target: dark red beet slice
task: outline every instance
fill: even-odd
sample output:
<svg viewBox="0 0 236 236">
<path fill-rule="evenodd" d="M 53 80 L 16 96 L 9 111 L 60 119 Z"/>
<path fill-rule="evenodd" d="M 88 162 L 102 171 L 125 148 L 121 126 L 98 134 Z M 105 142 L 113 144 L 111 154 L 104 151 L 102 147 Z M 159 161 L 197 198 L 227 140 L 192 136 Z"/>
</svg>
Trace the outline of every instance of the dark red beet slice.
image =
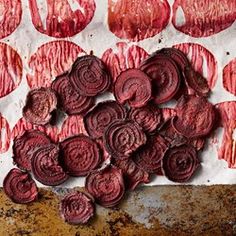
<svg viewBox="0 0 236 236">
<path fill-rule="evenodd" d="M 164 174 L 169 180 L 182 183 L 183 182 L 187 182 L 193 175 L 196 171 L 199 166 L 200 166 L 200 162 L 198 158 L 196 150 L 191 146 L 187 145 L 181 145 L 183 146 L 175 147 L 168 149 L 164 156 L 162 160 L 162 169 Z"/>
<path fill-rule="evenodd" d="M 7 120 L 3 117 L 1 113 L 0 114 L 0 153 L 4 153 L 8 151 L 10 144 L 11 136 L 11 132 L 9 124 Z"/>
<path fill-rule="evenodd" d="M 27 170 L 31 170 L 31 158 L 33 154 L 34 151 L 38 148 L 51 143 L 51 140 L 43 133 L 39 131 L 35 130 L 27 130 L 22 136 L 18 136 L 14 139 L 13 148 L 13 158 L 14 162 L 19 168 Z"/>
<path fill-rule="evenodd" d="M 68 179 L 68 175 L 66 174 L 62 168 L 59 163 L 61 157 L 59 155 L 59 149 L 57 145 L 53 144 L 49 144 L 49 145 L 38 148 L 33 154 L 31 160 L 31 169 L 34 176 L 38 181 L 45 185 L 52 186 L 60 185 Z"/>
<path fill-rule="evenodd" d="M 101 155 L 99 147 L 95 141 L 94 141 L 89 137 L 82 134 L 77 136 L 71 137 L 63 141 L 60 145 L 62 153 L 62 160 L 63 166 L 69 175 L 74 176 L 85 176 L 91 171 L 97 168 L 100 163 L 101 159 Z"/>
<path fill-rule="evenodd" d="M 29 174 L 18 169 L 14 168 L 10 170 L 10 171 L 5 178 L 3 182 L 3 188 L 6 195 L 14 202 L 23 204 L 32 202 L 36 200 L 38 196 L 38 192 L 36 184 Z"/>
<path fill-rule="evenodd" d="M 236 73 L 236 58 L 235 58 L 232 60 L 224 67 L 223 72 L 223 85 L 225 89 L 231 93 L 236 96 L 236 87 L 235 83 Z"/>
<path fill-rule="evenodd" d="M 84 224 L 88 222 L 94 215 L 95 210 L 93 201 L 90 197 L 83 193 L 76 191 L 78 192 L 73 192 L 68 194 L 61 200 L 60 205 L 60 214 L 66 223 L 67 222 L 71 224 Z"/>
<path fill-rule="evenodd" d="M 157 54 L 152 56 L 147 59 L 141 64 L 140 69 L 142 70 L 151 78 L 153 87 L 153 94 L 155 103 L 160 104 L 168 101 L 174 97 L 178 90 L 180 85 L 180 72 L 177 65 L 174 60 L 170 57 L 166 55 Z"/>
<path fill-rule="evenodd" d="M 145 106 L 141 108 L 131 109 L 129 113 L 129 118 L 133 120 L 139 124 L 143 129 L 143 130 L 147 132 L 151 132 L 155 130 L 160 124 L 162 120 L 162 115 L 160 109 L 155 105 L 150 103 Z"/>
<path fill-rule="evenodd" d="M 26 120 L 34 124 L 41 125 L 43 125 L 49 123 L 52 117 L 52 112 L 56 109 L 57 103 L 57 99 L 55 94 L 52 89 L 46 88 L 38 88 L 40 89 L 35 89 L 30 91 L 27 96 L 26 101 L 26 103 L 23 109 L 23 115 Z"/>
<path fill-rule="evenodd" d="M 172 124 L 177 131 L 183 135 L 188 138 L 195 138 L 207 135 L 213 129 L 215 120 L 215 113 L 214 106 L 210 103 L 203 97 L 189 96 L 184 96 L 180 98 L 176 107 L 177 117 L 173 120 Z"/>
<path fill-rule="evenodd" d="M 117 78 L 117 79 L 114 85 L 114 94 L 116 98 L 116 99 L 119 103 L 124 104 L 127 102 L 131 107 L 135 107 L 137 108 L 146 105 L 151 98 L 152 96 L 152 91 L 150 79 L 145 73 L 138 69 L 128 69 L 125 71 L 121 72 L 121 73 Z"/>
<path fill-rule="evenodd" d="M 108 90 L 111 84 L 111 80 L 110 75 L 109 75 L 104 63 L 98 58 L 92 55 L 88 55 L 80 57 L 74 62 L 74 63 L 71 70 L 69 74 L 70 81 L 72 85 L 75 89 L 77 91 L 82 95 L 85 96 L 94 96 L 100 93 L 102 93 Z"/>
<path fill-rule="evenodd" d="M 92 107 L 94 103 L 94 99 L 92 97 L 88 97 L 82 96 L 73 88 L 69 81 L 69 78 L 67 73 L 64 74 L 59 76 L 52 82 L 51 88 L 56 92 L 58 100 L 59 106 L 65 112 L 70 115 L 83 113 L 87 111 Z"/>
<path fill-rule="evenodd" d="M 144 170 L 138 167 L 132 159 L 126 159 L 122 160 L 118 159 L 113 159 L 113 163 L 114 165 L 122 170 L 125 182 L 127 189 L 134 190 L 139 184 L 144 183 L 148 183 L 150 182 L 149 177 L 149 173 Z"/>
<path fill-rule="evenodd" d="M 109 153 L 114 157 L 120 159 L 128 158 L 133 152 L 137 150 L 137 148 L 141 146 L 146 143 L 146 136 L 142 130 L 142 129 L 136 122 L 129 120 L 116 120 L 109 125 L 105 131 L 103 138 L 104 138 L 104 142 Z"/>
<path fill-rule="evenodd" d="M 107 166 L 105 169 L 93 171 L 86 178 L 85 183 L 85 187 L 88 192 L 94 197 L 96 202 L 101 205 L 105 207 L 112 207 L 118 204 L 124 195 L 125 189 L 123 178 L 121 170 L 112 166 Z"/>
<path fill-rule="evenodd" d="M 94 138 L 98 138 L 102 137 L 105 129 L 111 122 L 117 119 L 121 119 L 125 118 L 126 114 L 126 112 L 124 108 L 115 101 L 106 101 L 104 102 L 98 103 L 92 110 L 88 112 L 84 118 L 85 127 L 89 135 Z"/>
<path fill-rule="evenodd" d="M 149 173 L 157 173 L 158 171 L 161 167 L 161 161 L 164 155 L 164 154 L 168 148 L 169 144 L 163 137 L 159 135 L 154 135 L 156 136 L 151 136 L 147 141 L 146 145 L 142 147 L 136 152 L 132 158 L 139 168 L 143 169 Z"/>
</svg>

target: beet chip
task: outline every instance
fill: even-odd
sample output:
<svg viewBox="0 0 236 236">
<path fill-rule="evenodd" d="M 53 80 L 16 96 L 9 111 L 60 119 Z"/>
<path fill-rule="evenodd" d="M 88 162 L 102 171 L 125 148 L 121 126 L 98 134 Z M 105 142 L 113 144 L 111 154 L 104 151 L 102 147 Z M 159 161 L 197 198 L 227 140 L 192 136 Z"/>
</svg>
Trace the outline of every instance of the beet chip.
<svg viewBox="0 0 236 236">
<path fill-rule="evenodd" d="M 136 122 L 129 120 L 116 120 L 107 127 L 103 136 L 105 145 L 109 153 L 114 157 L 120 159 L 124 159 L 129 157 L 133 152 L 137 150 L 137 148 L 146 143 L 146 136 L 142 130 L 142 129 Z"/>
<path fill-rule="evenodd" d="M 86 55 L 86 56 L 79 57 L 74 63 L 70 72 L 69 75 L 70 80 L 72 85 L 75 89 L 77 91 L 82 95 L 85 96 L 94 96 L 100 93 L 102 93 L 108 90 L 111 84 L 111 80 L 110 76 L 107 71 L 103 62 L 98 58 L 94 56 L 90 55 Z"/>
<path fill-rule="evenodd" d="M 94 206 L 92 199 L 85 194 L 77 191 L 78 192 L 73 192 L 68 194 L 61 200 L 60 205 L 60 214 L 64 221 L 69 223 L 72 224 L 84 224 L 88 222 L 93 216 L 95 211 Z"/>
<path fill-rule="evenodd" d="M 124 195 L 125 189 L 123 178 L 121 170 L 112 166 L 107 166 L 105 169 L 93 171 L 86 178 L 85 183 L 85 187 L 88 192 L 94 197 L 96 202 L 102 206 L 107 207 L 112 207 L 118 204 Z"/>
<path fill-rule="evenodd" d="M 125 71 L 121 72 L 121 73 L 117 78 L 114 85 L 114 94 L 116 98 L 116 99 L 119 103 L 124 104 L 127 102 L 132 107 L 137 107 L 135 108 L 141 107 L 147 104 L 147 102 L 151 99 L 152 93 L 152 91 L 150 79 L 145 73 L 140 70 L 136 69 L 128 69 Z"/>
<path fill-rule="evenodd" d="M 69 115 L 78 114 L 88 111 L 93 105 L 94 104 L 94 100 L 92 97 L 88 97 L 80 95 L 72 86 L 70 83 L 69 78 L 67 73 L 64 74 L 59 76 L 52 82 L 51 88 L 56 92 L 58 99 L 59 107 Z"/>
<path fill-rule="evenodd" d="M 38 192 L 37 187 L 34 181 L 29 174 L 18 169 L 14 168 L 10 170 L 10 171 L 5 178 L 3 182 L 3 188 L 5 193 L 13 202 L 22 204 L 32 202 L 36 200 L 38 196 Z"/>
<path fill-rule="evenodd" d="M 62 160 L 63 166 L 69 175 L 74 176 L 85 176 L 91 171 L 97 168 L 101 161 L 101 153 L 98 144 L 89 137 L 81 134 L 82 135 L 74 136 L 64 140 L 60 145 L 62 154 Z"/>
<path fill-rule="evenodd" d="M 84 118 L 85 127 L 89 135 L 94 138 L 98 138 L 102 137 L 105 129 L 111 122 L 117 119 L 121 119 L 125 118 L 126 114 L 126 112 L 124 108 L 116 102 L 114 101 L 107 101 L 99 103 L 89 112 L 88 112 Z"/>
<path fill-rule="evenodd" d="M 196 170 L 200 165 L 200 162 L 198 158 L 196 150 L 191 146 L 189 145 L 183 145 L 178 147 L 174 147 L 168 150 L 167 151 L 164 156 L 162 160 L 162 170 L 164 174 L 168 179 L 172 181 L 181 183 L 182 182 L 186 182 L 192 177 Z"/>
<path fill-rule="evenodd" d="M 26 101 L 26 103 L 23 109 L 23 115 L 25 119 L 31 123 L 39 125 L 43 125 L 49 123 L 51 119 L 52 115 L 50 114 L 56 109 L 57 103 L 57 99 L 55 94 L 52 89 L 46 88 L 38 88 L 40 89 L 35 89 L 30 91 L 27 96 Z"/>
<path fill-rule="evenodd" d="M 31 166 L 32 172 L 35 178 L 36 179 L 40 182 L 45 185 L 52 186 L 60 185 L 68 179 L 68 175 L 66 174 L 62 168 L 59 163 L 59 149 L 57 145 L 53 144 L 49 144 L 49 145 L 39 148 L 33 153 L 31 160 Z"/>
</svg>

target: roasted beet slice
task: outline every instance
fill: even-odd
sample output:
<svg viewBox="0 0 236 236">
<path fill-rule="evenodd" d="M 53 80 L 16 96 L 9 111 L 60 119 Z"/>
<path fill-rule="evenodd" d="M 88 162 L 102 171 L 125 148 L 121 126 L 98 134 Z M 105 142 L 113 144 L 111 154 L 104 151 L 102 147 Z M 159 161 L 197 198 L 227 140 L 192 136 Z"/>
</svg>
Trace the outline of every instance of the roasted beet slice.
<svg viewBox="0 0 236 236">
<path fill-rule="evenodd" d="M 59 163 L 59 149 L 57 145 L 53 144 L 49 144 L 49 145 L 38 148 L 33 154 L 31 160 L 31 169 L 34 176 L 38 181 L 45 185 L 52 186 L 60 185 L 68 179 L 68 175 L 66 174 L 62 168 Z"/>
<path fill-rule="evenodd" d="M 69 223 L 72 224 L 84 224 L 88 222 L 94 215 L 95 210 L 93 200 L 87 195 L 81 192 L 76 191 L 68 194 L 61 200 L 60 205 L 60 214 L 64 221 Z"/>
<path fill-rule="evenodd" d="M 187 182 L 193 175 L 196 171 L 199 166 L 200 166 L 200 162 L 198 158 L 196 150 L 192 146 L 188 145 L 183 145 L 181 146 L 175 147 L 168 149 L 164 156 L 162 160 L 162 169 L 164 174 L 168 179 L 172 181 L 181 183 L 183 182 Z"/>
<path fill-rule="evenodd" d="M 127 102 L 132 107 L 137 107 L 135 108 L 141 107 L 147 104 L 147 102 L 151 99 L 152 93 L 152 91 L 150 79 L 145 73 L 138 69 L 128 69 L 125 71 L 121 72 L 121 73 L 117 78 L 114 85 L 114 94 L 116 98 L 116 99 L 119 103 L 124 104 Z"/>
<path fill-rule="evenodd" d="M 81 135 L 71 137 L 65 140 L 60 144 L 62 155 L 62 160 L 63 166 L 69 175 L 74 176 L 85 176 L 91 171 L 97 168 L 100 163 L 101 159 L 101 155 L 100 150 L 98 144 L 89 137 L 85 135 L 81 134 Z"/>
<path fill-rule="evenodd" d="M 3 188 L 6 195 L 14 202 L 23 204 L 35 201 L 36 200 L 38 196 L 38 192 L 36 184 L 29 174 L 18 169 L 14 168 L 9 171 L 3 182 Z"/>
<path fill-rule="evenodd" d="M 213 128 L 215 120 L 215 113 L 214 106 L 210 103 L 203 97 L 189 96 L 182 96 L 179 100 L 176 107 L 177 117 L 173 120 L 172 124 L 177 131 L 183 135 L 188 138 L 192 138 L 201 137 L 207 135 Z"/>
<path fill-rule="evenodd" d="M 31 170 L 31 158 L 32 156 L 34 151 L 38 148 L 51 143 L 51 140 L 43 133 L 39 131 L 35 130 L 26 130 L 23 135 L 18 137 L 14 139 L 13 148 L 13 158 L 14 162 L 19 168 L 27 170 Z"/>
<path fill-rule="evenodd" d="M 124 195 L 125 189 L 123 178 L 121 170 L 112 166 L 107 166 L 105 169 L 93 171 L 86 178 L 85 183 L 85 187 L 88 192 L 94 197 L 96 202 L 101 205 L 105 207 L 112 207 L 118 204 Z"/>
<path fill-rule="evenodd" d="M 135 122 L 131 120 L 117 120 L 113 122 L 106 128 L 103 138 L 104 138 L 104 142 L 109 153 L 116 158 L 120 159 L 124 159 L 129 157 L 133 152 L 137 150 L 137 148 L 146 143 L 146 136 L 142 130 L 142 128 Z"/>
<path fill-rule="evenodd" d="M 149 103 L 149 104 L 143 107 L 139 108 L 134 108 L 130 110 L 129 114 L 129 118 L 133 120 L 139 124 L 143 129 L 143 130 L 147 132 L 151 132 L 155 130 L 160 124 L 162 120 L 162 115 L 160 110 L 156 105 Z"/>
<path fill-rule="evenodd" d="M 56 92 L 58 99 L 59 107 L 68 114 L 70 115 L 83 113 L 87 111 L 92 107 L 94 103 L 94 99 L 92 97 L 88 97 L 80 95 L 72 86 L 70 83 L 69 78 L 67 73 L 64 74 L 59 76 L 52 82 L 51 88 Z"/>
<path fill-rule="evenodd" d="M 149 173 L 157 173 L 161 167 L 161 161 L 164 155 L 164 154 L 168 148 L 169 144 L 162 136 L 158 135 L 154 135 L 154 136 L 149 137 L 145 146 L 142 147 L 134 154 L 133 158 L 134 162 L 138 165 L 139 168 L 143 169 Z"/>
<path fill-rule="evenodd" d="M 87 55 L 85 56 L 79 57 L 74 63 L 71 70 L 69 74 L 70 81 L 72 85 L 75 89 L 77 91 L 82 95 L 85 96 L 94 96 L 100 93 L 102 93 L 108 90 L 111 84 L 111 79 L 109 74 L 103 62 L 98 58 L 92 55 Z"/>
<path fill-rule="evenodd" d="M 180 72 L 178 67 L 174 60 L 170 57 L 166 55 L 159 54 L 155 55 L 150 56 L 148 59 L 144 60 L 140 67 L 140 69 L 144 71 L 151 79 L 152 81 L 153 91 L 154 101 L 158 104 L 166 102 L 173 98 L 177 92 L 179 88 L 180 84 Z"/>
<path fill-rule="evenodd" d="M 99 103 L 89 112 L 88 112 L 84 118 L 84 121 L 85 127 L 89 135 L 94 138 L 98 138 L 102 137 L 105 129 L 111 122 L 117 119 L 121 119 L 125 118 L 126 114 L 126 112 L 124 108 L 119 104 L 115 101 L 106 101 L 104 102 Z"/>
<path fill-rule="evenodd" d="M 26 99 L 26 103 L 23 109 L 23 115 L 25 119 L 31 123 L 39 125 L 43 125 L 49 123 L 51 119 L 52 115 L 50 114 L 56 109 L 57 103 L 57 99 L 55 94 L 54 91 L 48 88 L 43 88 L 42 86 L 42 88 L 31 90 L 28 94 Z"/>
</svg>

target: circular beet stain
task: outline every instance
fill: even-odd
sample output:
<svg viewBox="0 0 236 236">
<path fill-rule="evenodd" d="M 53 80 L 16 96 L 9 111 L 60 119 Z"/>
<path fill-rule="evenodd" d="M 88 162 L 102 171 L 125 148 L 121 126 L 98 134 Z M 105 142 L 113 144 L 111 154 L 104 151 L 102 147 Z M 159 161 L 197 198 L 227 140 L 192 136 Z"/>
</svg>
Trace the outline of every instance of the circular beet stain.
<svg viewBox="0 0 236 236">
<path fill-rule="evenodd" d="M 7 120 L 0 114 L 0 153 L 4 153 L 9 149 L 10 141 L 11 134 L 9 125 Z"/>
<path fill-rule="evenodd" d="M 64 0 L 46 1 L 46 6 L 43 4 L 38 4 L 36 0 L 30 0 L 29 3 L 30 10 L 33 24 L 38 31 L 49 36 L 59 38 L 70 37 L 75 35 L 83 30 L 91 21 L 94 15 L 96 7 L 94 0 L 80 0 L 74 1 Z M 46 17 L 43 17 L 40 10 L 42 8 L 47 12 Z"/>
<path fill-rule="evenodd" d="M 69 70 L 73 63 L 80 54 L 85 52 L 80 47 L 72 42 L 60 40 L 49 42 L 39 47 L 37 51 L 30 57 L 29 63 L 29 67 L 33 72 L 26 74 L 27 81 L 30 88 L 49 87 L 53 79 Z"/>
<path fill-rule="evenodd" d="M 232 60 L 224 67 L 223 72 L 223 85 L 225 89 L 236 96 L 236 58 L 235 58 Z"/>
</svg>

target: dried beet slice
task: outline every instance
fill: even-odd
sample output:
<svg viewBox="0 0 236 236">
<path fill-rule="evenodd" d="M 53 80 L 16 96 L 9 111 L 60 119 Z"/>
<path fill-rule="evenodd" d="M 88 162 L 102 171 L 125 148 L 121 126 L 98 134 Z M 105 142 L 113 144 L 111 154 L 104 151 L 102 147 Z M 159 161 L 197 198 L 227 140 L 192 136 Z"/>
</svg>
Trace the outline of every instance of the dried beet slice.
<svg viewBox="0 0 236 236">
<path fill-rule="evenodd" d="M 181 146 L 175 147 L 168 149 L 164 156 L 162 160 L 162 169 L 164 174 L 168 179 L 172 181 L 181 183 L 183 182 L 187 182 L 193 175 L 196 171 L 199 166 L 200 166 L 200 162 L 198 158 L 196 150 L 191 146 L 189 145 L 183 145 Z"/>
<path fill-rule="evenodd" d="M 88 192 L 94 197 L 96 202 L 101 205 L 105 207 L 112 207 L 118 204 L 124 195 L 125 189 L 123 178 L 121 170 L 112 166 L 107 166 L 105 169 L 93 171 L 86 178 L 85 183 L 85 187 Z"/>
<path fill-rule="evenodd" d="M 58 100 L 59 106 L 65 112 L 70 115 L 83 113 L 87 111 L 92 107 L 94 103 L 94 99 L 92 97 L 88 97 L 80 95 L 72 86 L 70 83 L 69 78 L 67 73 L 64 74 L 59 76 L 52 82 L 51 88 L 56 92 Z"/>
<path fill-rule="evenodd" d="M 95 210 L 93 201 L 90 197 L 85 194 L 81 192 L 76 191 L 68 194 L 61 200 L 60 205 L 60 214 L 64 221 L 69 223 L 72 224 L 86 224 L 94 215 Z"/>
<path fill-rule="evenodd" d="M 137 148 L 146 143 L 146 136 L 142 130 L 142 128 L 135 122 L 131 120 L 117 120 L 113 122 L 106 128 L 103 138 L 108 152 L 114 157 L 120 159 L 128 158 L 133 152 L 137 150 Z"/>
<path fill-rule="evenodd" d="M 169 143 L 160 135 L 156 135 L 149 137 L 149 138 L 145 146 L 141 147 L 134 155 L 132 158 L 139 168 L 143 169 L 149 173 L 157 173 L 158 171 L 161 167 L 161 161 L 165 153 L 169 146 Z"/>
<path fill-rule="evenodd" d="M 43 125 L 49 123 L 52 117 L 51 113 L 56 109 L 57 103 L 57 99 L 55 94 L 52 89 L 42 87 L 42 88 L 31 90 L 28 94 L 26 99 L 26 103 L 23 109 L 23 115 L 26 120 L 34 124 L 41 125 Z"/>
<path fill-rule="evenodd" d="M 49 145 L 38 148 L 33 154 L 31 160 L 31 169 L 34 176 L 38 181 L 45 185 L 52 186 L 60 185 L 68 179 L 68 175 L 66 174 L 62 168 L 59 163 L 59 149 L 57 145 L 53 144 L 49 144 Z"/>
<path fill-rule="evenodd" d="M 73 63 L 72 68 L 69 74 L 70 81 L 72 85 L 75 89 L 77 91 L 82 95 L 85 96 L 94 96 L 100 93 L 102 93 L 108 90 L 111 84 L 111 80 L 110 75 L 109 75 L 104 63 L 98 58 L 92 55 L 88 55 L 80 57 Z"/>
<path fill-rule="evenodd" d="M 63 166 L 69 175 L 74 176 L 85 176 L 91 171 L 95 169 L 99 166 L 101 159 L 101 153 L 98 144 L 89 137 L 82 134 L 77 136 L 71 137 L 67 139 L 60 143 L 60 146 L 62 154 L 62 160 Z"/>
<path fill-rule="evenodd" d="M 136 122 L 142 127 L 144 131 L 149 132 L 151 132 L 155 130 L 160 124 L 162 120 L 162 115 L 160 109 L 155 105 L 150 103 L 145 106 L 140 108 L 133 109 L 130 110 L 128 117 Z"/>
<path fill-rule="evenodd" d="M 4 179 L 3 184 L 3 188 L 5 193 L 13 202 L 23 204 L 32 202 L 36 200 L 38 196 L 38 192 L 36 184 L 29 174 L 18 169 L 14 168 L 9 171 L 9 172 Z"/>
<path fill-rule="evenodd" d="M 146 73 L 151 79 L 152 81 L 153 91 L 154 101 L 158 104 L 166 102 L 173 98 L 177 92 L 179 88 L 181 79 L 180 74 L 179 68 L 178 67 L 174 60 L 170 57 L 166 55 L 157 54 L 157 55 L 150 56 L 148 59 L 144 60 L 142 64 L 140 65 L 140 69 Z"/>
<path fill-rule="evenodd" d="M 114 85 L 114 94 L 116 98 L 116 99 L 119 103 L 124 104 L 127 102 L 131 107 L 135 107 L 137 108 L 146 105 L 151 98 L 152 96 L 152 91 L 150 79 L 145 73 L 138 69 L 128 69 L 124 71 L 117 77 L 117 79 Z"/>
<path fill-rule="evenodd" d="M 163 120 L 164 120 L 164 122 L 168 121 L 170 118 L 176 116 L 176 110 L 172 108 L 164 107 L 166 108 L 160 108 Z"/>
<path fill-rule="evenodd" d="M 13 158 L 14 162 L 19 168 L 27 170 L 31 170 L 31 158 L 35 150 L 38 148 L 51 143 L 51 141 L 48 136 L 46 136 L 43 132 L 35 130 L 26 130 L 22 136 L 19 136 L 14 139 L 13 148 Z"/>
<path fill-rule="evenodd" d="M 204 136 L 208 134 L 213 129 L 215 120 L 215 113 L 214 106 L 210 103 L 203 97 L 198 97 L 192 95 L 188 96 L 182 96 L 179 100 L 176 107 L 177 117 L 173 120 L 172 124 L 175 129 L 184 136 L 188 138 L 195 138 Z"/>
<path fill-rule="evenodd" d="M 102 137 L 105 129 L 111 122 L 117 119 L 121 119 L 125 118 L 126 114 L 126 112 L 124 108 L 119 104 L 115 101 L 104 101 L 106 102 L 101 102 L 96 105 L 92 110 L 88 112 L 84 118 L 84 121 L 85 127 L 89 135 L 94 138 L 98 138 Z"/>
</svg>

